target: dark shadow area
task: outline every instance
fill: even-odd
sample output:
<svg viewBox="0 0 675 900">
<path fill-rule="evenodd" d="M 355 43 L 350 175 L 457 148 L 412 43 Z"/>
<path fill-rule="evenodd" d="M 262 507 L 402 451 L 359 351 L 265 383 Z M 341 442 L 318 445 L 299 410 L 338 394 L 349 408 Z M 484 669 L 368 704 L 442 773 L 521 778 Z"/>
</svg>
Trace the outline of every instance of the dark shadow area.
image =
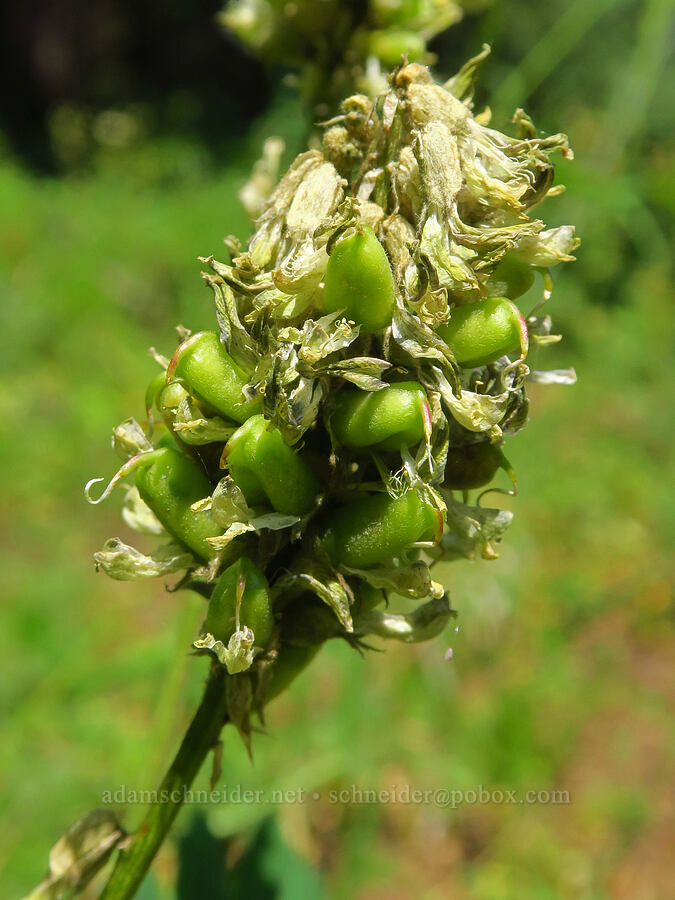
<svg viewBox="0 0 675 900">
<path fill-rule="evenodd" d="M 0 126 L 14 152 L 33 168 L 48 172 L 60 167 L 51 138 L 54 114 L 63 107 L 91 117 L 102 111 L 132 109 L 141 120 L 145 133 L 190 135 L 200 140 L 214 153 L 246 132 L 249 122 L 264 109 L 268 94 L 267 81 L 261 66 L 251 58 L 214 21 L 223 4 L 218 0 L 197 0 L 193 2 L 149 0 L 140 4 L 131 0 L 29 0 L 25 3 L 3 3 L 0 13 L 0 75 L 4 87 L 0 99 Z"/>
<path fill-rule="evenodd" d="M 179 870 L 177 882 L 177 900 L 274 900 L 282 896 L 317 900 L 323 896 L 318 874 L 286 844 L 274 816 L 263 820 L 240 855 L 235 840 L 219 841 L 210 831 L 204 816 L 200 814 L 193 817 L 190 829 L 179 841 Z M 227 856 L 234 856 L 237 860 L 228 868 L 225 861 Z"/>
<path fill-rule="evenodd" d="M 179 866 L 176 890 L 178 900 L 221 900 L 225 897 L 233 896 L 228 889 L 228 877 L 225 866 L 225 843 L 219 840 L 209 831 L 205 817 L 199 813 L 192 818 L 190 829 L 180 839 L 178 848 Z"/>
</svg>

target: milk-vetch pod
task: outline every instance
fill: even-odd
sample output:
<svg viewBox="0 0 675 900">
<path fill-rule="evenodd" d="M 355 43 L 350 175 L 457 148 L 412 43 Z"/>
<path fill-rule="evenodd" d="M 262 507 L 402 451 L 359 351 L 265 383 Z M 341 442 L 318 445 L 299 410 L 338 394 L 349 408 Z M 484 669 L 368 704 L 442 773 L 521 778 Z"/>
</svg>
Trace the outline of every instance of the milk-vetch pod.
<svg viewBox="0 0 675 900">
<path fill-rule="evenodd" d="M 191 508 L 192 504 L 210 495 L 213 490 L 212 484 L 194 461 L 170 446 L 165 446 L 148 453 L 136 468 L 136 486 L 143 500 L 171 535 L 205 561 L 215 556 L 215 552 L 205 539 L 222 534 L 222 528 L 215 523 L 208 511 L 195 512 Z"/>
<path fill-rule="evenodd" d="M 334 564 L 343 564 L 351 568 L 367 568 L 399 555 L 411 545 L 421 541 L 438 541 L 443 533 L 443 517 L 438 509 L 420 498 L 416 491 L 410 490 L 401 497 L 393 498 L 385 493 L 373 494 L 357 500 L 326 515 L 326 527 L 321 540 L 324 549 Z"/>
<path fill-rule="evenodd" d="M 430 427 L 430 416 L 429 405 L 423 388 L 417 382 L 409 381 L 390 385 L 378 391 L 370 392 L 349 387 L 338 394 L 330 421 L 333 434 L 340 444 L 353 448 L 368 448 L 397 451 L 402 446 L 410 447 L 419 443 L 425 436 L 425 429 Z"/>
<path fill-rule="evenodd" d="M 333 249 L 325 273 L 322 305 L 325 312 L 343 311 L 344 316 L 361 326 L 363 334 L 380 330 L 391 324 L 396 294 L 394 279 L 386 252 L 370 226 L 359 224 L 355 232 L 339 241 Z"/>
<path fill-rule="evenodd" d="M 204 625 L 204 630 L 226 645 L 239 624 L 240 629 L 247 627 L 253 631 L 255 638 L 255 647 L 264 649 L 270 640 L 274 624 L 268 581 L 258 567 L 247 556 L 242 556 L 224 571 L 217 581 L 212 592 Z"/>
<path fill-rule="evenodd" d="M 205 331 L 190 336 L 177 348 L 167 371 L 167 382 L 179 377 L 195 396 L 221 415 L 237 422 L 242 423 L 261 408 L 262 398 L 258 396 L 248 401 L 242 391 L 248 380 L 246 373 L 239 367 L 229 355 L 215 332 Z"/>
<path fill-rule="evenodd" d="M 460 367 L 471 368 L 493 362 L 505 355 L 517 352 L 524 356 L 527 352 L 529 340 L 525 320 L 516 305 L 507 298 L 501 297 L 488 299 L 452 308 L 450 321 L 437 329 L 439 335 L 447 344 Z"/>
<path fill-rule="evenodd" d="M 224 457 L 231 476 L 242 491 L 249 505 L 268 503 L 278 512 L 302 517 L 313 509 L 320 486 L 312 470 L 296 451 L 286 444 L 278 429 L 269 430 L 269 422 L 261 415 L 254 415 L 232 435 L 225 448 Z"/>
</svg>

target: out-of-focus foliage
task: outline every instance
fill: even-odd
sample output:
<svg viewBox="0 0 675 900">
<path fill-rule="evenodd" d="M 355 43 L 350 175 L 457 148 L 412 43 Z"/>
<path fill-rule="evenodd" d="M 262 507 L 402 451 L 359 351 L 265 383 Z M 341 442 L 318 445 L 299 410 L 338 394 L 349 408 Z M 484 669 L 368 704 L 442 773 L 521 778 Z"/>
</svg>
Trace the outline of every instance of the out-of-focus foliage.
<svg viewBox="0 0 675 900">
<path fill-rule="evenodd" d="M 673 214 L 673 87 L 663 58 L 672 42 L 671 4 L 657 0 L 606 3 L 501 1 L 485 19 L 464 21 L 433 46 L 448 74 L 486 39 L 494 50 L 482 71 L 483 97 L 508 88 L 492 111 L 499 128 L 514 105 L 522 105 L 548 133 L 568 128 L 577 159 L 559 176 L 569 192 L 542 211 L 550 222 L 576 222 L 582 241 L 577 262 L 557 279 L 553 313 L 569 340 L 546 353 L 578 370 L 579 384 L 562 390 L 534 388 L 535 420 L 508 453 L 519 472 L 518 516 L 499 560 L 489 565 L 454 562 L 449 585 L 460 617 L 446 633 L 453 660 L 399 646 L 384 665 L 340 645 L 326 647 L 314 664 L 313 673 L 268 711 L 268 737 L 259 736 L 253 767 L 235 736 L 225 733 L 227 803 L 188 808 L 178 830 L 191 833 L 190 812 L 205 812 L 210 832 L 226 842 L 226 864 L 235 871 L 260 820 L 275 812 L 286 841 L 321 870 L 329 896 L 463 896 L 481 900 L 662 897 L 669 889 L 673 812 L 667 790 L 675 754 L 670 676 L 674 642 L 671 619 L 673 508 L 671 419 L 663 412 L 672 348 L 672 273 L 667 253 Z M 224 233 L 246 234 L 246 218 L 234 200 L 265 135 L 303 127 L 287 108 L 250 138 L 249 157 L 158 179 L 152 159 L 174 157 L 167 144 L 142 142 L 134 154 L 113 154 L 96 177 L 58 181 L 35 178 L 5 161 L 0 172 L 0 288 L 4 300 L 0 447 L 3 573 L 0 780 L 0 898 L 14 900 L 41 878 L 47 851 L 69 823 L 100 801 L 103 790 L 144 789 L 157 781 L 201 692 L 202 673 L 184 653 L 204 615 L 200 597 L 95 577 L 90 551 L 116 528 L 118 509 L 88 510 L 80 494 L 87 471 L 106 466 L 110 451 L 100 438 L 109 424 L 144 406 L 137 388 L 155 369 L 144 347 L 171 337 L 174 321 L 211 324 L 211 295 L 197 284 L 197 254 L 219 249 Z M 376 804 L 331 802 L 330 789 L 351 791 L 360 788 L 570 790 L 570 804 Z M 178 852 L 168 846 L 139 898 L 174 899 Z M 240 790 L 307 790 L 305 802 L 243 803 Z M 128 806 L 124 826 L 134 828 L 141 807 Z"/>
<path fill-rule="evenodd" d="M 219 18 L 222 24 L 267 65 L 283 65 L 298 73 L 298 82 L 302 98 L 313 115 L 329 115 L 340 101 L 356 91 L 373 97 L 387 87 L 385 73 L 398 64 L 403 53 L 412 62 L 430 63 L 436 59 L 427 49 L 428 40 L 462 19 L 462 3 L 455 0 L 299 0 L 289 3 L 284 0 L 230 0 Z"/>
</svg>

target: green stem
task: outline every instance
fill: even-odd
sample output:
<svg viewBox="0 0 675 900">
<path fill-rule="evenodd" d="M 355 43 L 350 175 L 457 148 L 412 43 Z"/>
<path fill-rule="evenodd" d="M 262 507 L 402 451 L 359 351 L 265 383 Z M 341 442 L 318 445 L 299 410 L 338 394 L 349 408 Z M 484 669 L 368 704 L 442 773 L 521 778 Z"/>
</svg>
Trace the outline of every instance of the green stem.
<svg viewBox="0 0 675 900">
<path fill-rule="evenodd" d="M 100 896 L 100 900 L 130 900 L 138 889 L 182 805 L 186 793 L 202 765 L 210 749 L 215 745 L 226 718 L 225 669 L 219 666 L 211 670 L 200 704 L 190 724 L 177 753 L 157 791 L 157 801 L 150 806 L 140 826 L 131 839 L 129 847 L 119 853 L 112 873 Z"/>
</svg>

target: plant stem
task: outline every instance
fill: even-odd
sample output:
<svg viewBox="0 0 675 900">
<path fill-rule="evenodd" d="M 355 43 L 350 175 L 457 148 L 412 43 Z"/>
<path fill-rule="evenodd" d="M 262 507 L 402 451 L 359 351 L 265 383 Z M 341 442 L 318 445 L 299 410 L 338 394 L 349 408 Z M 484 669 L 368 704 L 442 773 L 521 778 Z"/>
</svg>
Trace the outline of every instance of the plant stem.
<svg viewBox="0 0 675 900">
<path fill-rule="evenodd" d="M 216 742 L 227 716 L 226 712 L 225 671 L 223 666 L 212 668 L 199 706 L 191 722 L 175 757 L 157 790 L 156 802 L 150 805 L 140 826 L 133 836 L 129 847 L 120 852 L 110 877 L 100 896 L 100 900 L 130 900 L 140 885 L 183 803 L 186 793 L 210 750 Z"/>
</svg>

